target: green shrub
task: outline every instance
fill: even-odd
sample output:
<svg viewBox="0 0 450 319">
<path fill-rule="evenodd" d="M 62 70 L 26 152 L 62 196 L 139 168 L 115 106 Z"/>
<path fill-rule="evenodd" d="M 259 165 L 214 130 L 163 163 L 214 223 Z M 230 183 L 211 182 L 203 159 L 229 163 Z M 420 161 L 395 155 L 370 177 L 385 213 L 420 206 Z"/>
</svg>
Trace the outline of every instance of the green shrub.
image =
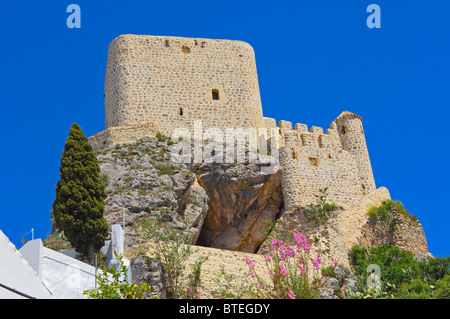
<svg viewBox="0 0 450 319">
<path fill-rule="evenodd" d="M 424 282 L 420 279 L 416 278 L 411 281 L 412 282 L 405 283 L 399 288 L 395 296 L 398 299 L 430 299 L 433 290 L 433 286 L 428 284 Z"/>
<path fill-rule="evenodd" d="M 115 255 L 119 262 L 119 267 L 112 267 L 109 269 L 103 266 L 103 272 L 101 272 L 97 275 L 98 287 L 96 290 L 86 291 L 83 292 L 84 295 L 88 295 L 91 299 L 143 299 L 146 292 L 151 292 L 151 287 L 144 283 L 136 284 L 132 284 L 127 281 L 127 267 L 125 266 L 121 256 Z"/>
<path fill-rule="evenodd" d="M 443 278 L 438 280 L 435 284 L 436 288 L 436 292 L 433 296 L 434 299 L 450 299 L 450 274 L 446 274 Z"/>
<path fill-rule="evenodd" d="M 450 257 L 446 257 L 442 258 L 437 256 L 436 258 L 432 258 L 418 262 L 419 270 L 420 270 L 421 278 L 430 282 L 433 282 L 442 278 L 445 276 L 450 275 Z"/>
<path fill-rule="evenodd" d="M 324 187 L 326 188 L 319 189 L 319 194 L 315 196 L 317 201 L 308 205 L 305 210 L 305 216 L 308 222 L 312 222 L 315 226 L 326 223 L 331 215 L 332 215 L 333 211 L 337 206 L 334 202 L 330 203 L 327 202 L 327 193 L 328 187 Z"/>
<path fill-rule="evenodd" d="M 155 168 L 158 170 L 158 174 L 159 176 L 167 174 L 169 175 L 173 175 L 174 169 L 175 171 L 175 166 L 172 164 L 160 163 L 162 164 L 156 164 Z"/>
<path fill-rule="evenodd" d="M 109 183 L 109 176 L 106 174 L 102 174 L 104 173 L 100 174 L 100 179 L 104 186 L 107 187 Z"/>
<path fill-rule="evenodd" d="M 390 199 L 387 199 L 382 201 L 379 207 L 372 206 L 368 208 L 367 213 L 372 220 L 376 223 L 381 222 L 388 226 L 390 232 L 394 232 L 396 230 L 399 223 L 399 219 L 395 217 L 394 213 L 394 209 L 401 215 L 405 217 L 410 221 L 412 225 L 416 226 L 418 225 L 418 221 L 416 216 L 409 213 L 407 209 L 405 209 L 400 201 L 394 201 Z"/>
<path fill-rule="evenodd" d="M 450 298 L 450 257 L 440 258 L 439 257 L 426 259 L 420 261 L 414 258 L 414 254 L 408 251 L 402 250 L 397 247 L 389 245 L 383 245 L 366 249 L 356 245 L 351 248 L 351 256 L 354 269 L 354 273 L 358 278 L 358 293 L 352 295 L 352 297 L 363 298 L 384 298 L 388 296 L 392 298 L 407 299 L 427 299 Z M 378 290 L 370 289 L 367 285 L 367 280 L 368 276 L 367 269 L 370 264 L 375 264 L 379 266 L 381 271 L 381 286 Z"/>
</svg>

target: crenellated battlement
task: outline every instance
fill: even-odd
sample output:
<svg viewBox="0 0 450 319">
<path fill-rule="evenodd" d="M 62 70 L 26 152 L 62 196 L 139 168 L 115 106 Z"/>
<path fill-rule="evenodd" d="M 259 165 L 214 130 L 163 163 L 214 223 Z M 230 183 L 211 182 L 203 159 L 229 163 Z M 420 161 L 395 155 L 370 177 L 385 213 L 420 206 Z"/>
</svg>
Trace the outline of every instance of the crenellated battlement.
<svg viewBox="0 0 450 319">
<path fill-rule="evenodd" d="M 296 123 L 293 129 L 292 121 L 279 121 L 278 126 L 281 137 L 280 148 L 280 165 L 283 169 L 283 188 L 286 193 L 286 208 L 291 209 L 306 205 L 314 200 L 314 196 L 320 188 L 328 187 L 331 199 L 344 206 L 349 205 L 356 200 L 375 189 L 372 172 L 367 170 L 370 164 L 361 123 L 363 122 L 360 117 L 349 112 L 345 111 L 336 120 L 331 122 L 329 128 L 324 132 L 323 127 L 312 126 L 308 129 L 308 125 L 301 123 Z M 353 124 L 357 129 L 348 124 L 341 124 L 346 119 L 357 119 Z M 364 141 L 363 145 L 355 149 L 352 144 Z"/>
</svg>

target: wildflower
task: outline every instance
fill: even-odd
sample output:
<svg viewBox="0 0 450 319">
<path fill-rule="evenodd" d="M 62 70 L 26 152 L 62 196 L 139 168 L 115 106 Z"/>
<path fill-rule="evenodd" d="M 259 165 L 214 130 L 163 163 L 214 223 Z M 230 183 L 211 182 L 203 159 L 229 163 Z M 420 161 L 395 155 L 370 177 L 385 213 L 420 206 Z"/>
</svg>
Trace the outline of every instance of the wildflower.
<svg viewBox="0 0 450 319">
<path fill-rule="evenodd" d="M 277 239 L 273 238 L 271 239 L 272 249 L 273 250 L 275 250 L 277 246 L 278 242 Z"/>
<path fill-rule="evenodd" d="M 250 277 L 253 278 L 255 277 L 254 273 L 250 273 Z"/>
<path fill-rule="evenodd" d="M 304 269 L 303 267 L 299 265 L 298 267 L 299 267 L 300 272 L 302 275 L 306 275 L 307 271 L 306 273 L 305 267 Z"/>
<path fill-rule="evenodd" d="M 300 252 L 302 248 L 306 253 L 310 254 L 309 253 L 311 248 L 309 243 L 306 238 L 303 234 L 294 232 L 294 234 L 293 232 L 295 243 L 296 241 L 297 252 Z"/>
<path fill-rule="evenodd" d="M 294 249 L 290 248 L 292 247 L 287 246 L 286 249 L 286 253 L 289 257 L 293 257 L 295 256 L 295 252 Z"/>
<path fill-rule="evenodd" d="M 337 266 L 338 262 L 338 261 L 332 258 L 332 261 L 335 266 Z"/>
<path fill-rule="evenodd" d="M 266 255 L 265 257 L 266 261 L 270 262 L 271 260 L 271 256 L 270 255 Z"/>
<path fill-rule="evenodd" d="M 288 295 L 290 299 L 295 299 L 296 296 L 295 295 L 292 291 L 293 290 L 289 290 L 289 294 Z"/>
<path fill-rule="evenodd" d="M 311 259 L 311 262 L 313 265 L 314 270 L 319 270 L 320 268 L 321 258 L 319 253 L 318 256 L 315 260 L 313 259 Z"/>
<path fill-rule="evenodd" d="M 255 265 L 250 259 L 246 258 L 246 264 L 250 267 L 248 268 L 252 269 L 256 266 Z"/>
<path fill-rule="evenodd" d="M 260 289 L 264 289 L 264 285 L 260 285 Z"/>
<path fill-rule="evenodd" d="M 286 269 L 283 265 L 280 265 L 279 268 L 282 275 L 284 277 L 288 275 L 288 271 Z"/>
</svg>

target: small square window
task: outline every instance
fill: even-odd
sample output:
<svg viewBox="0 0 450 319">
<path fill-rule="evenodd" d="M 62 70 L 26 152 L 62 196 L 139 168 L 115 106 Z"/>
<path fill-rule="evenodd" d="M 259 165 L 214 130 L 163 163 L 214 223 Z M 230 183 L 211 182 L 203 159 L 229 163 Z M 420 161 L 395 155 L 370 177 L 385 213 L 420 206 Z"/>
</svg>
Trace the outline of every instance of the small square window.
<svg viewBox="0 0 450 319">
<path fill-rule="evenodd" d="M 212 92 L 212 100 L 220 100 L 220 98 L 219 91 L 217 89 L 213 89 Z"/>
<path fill-rule="evenodd" d="M 319 158 L 317 157 L 310 157 L 308 158 L 309 164 L 312 167 L 319 167 L 320 163 Z"/>
</svg>

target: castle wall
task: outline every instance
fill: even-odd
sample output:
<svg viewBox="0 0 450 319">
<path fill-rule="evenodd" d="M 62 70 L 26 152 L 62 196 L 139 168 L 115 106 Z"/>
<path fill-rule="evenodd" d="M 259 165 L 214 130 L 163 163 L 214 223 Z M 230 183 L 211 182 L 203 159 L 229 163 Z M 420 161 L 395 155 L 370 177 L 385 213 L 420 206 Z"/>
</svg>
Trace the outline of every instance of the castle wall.
<svg viewBox="0 0 450 319">
<path fill-rule="evenodd" d="M 250 44 L 240 41 L 140 35 L 121 35 L 112 41 L 109 48 L 105 85 L 105 111 L 106 128 L 118 126 L 130 126 L 139 124 L 154 123 L 158 131 L 170 136 L 174 128 L 193 128 L 194 120 L 202 119 L 204 128 L 213 127 L 223 128 L 230 127 L 258 128 L 266 126 L 263 118 L 254 52 Z M 213 99 L 213 90 L 217 90 L 218 100 Z"/>
<path fill-rule="evenodd" d="M 361 183 L 358 162 L 355 156 L 342 148 L 341 141 L 334 124 L 324 133 L 322 128 L 312 126 L 309 131 L 305 124 L 295 124 L 295 130 L 292 130 L 292 123 L 285 121 L 280 121 L 279 125 L 284 143 L 280 151 L 280 165 L 283 170 L 282 185 L 286 209 L 289 210 L 305 206 L 315 201 L 315 196 L 321 188 L 328 187 L 328 200 L 348 208 L 365 194 Z"/>
<path fill-rule="evenodd" d="M 108 128 L 88 138 L 88 141 L 96 151 L 114 144 L 122 144 L 133 143 L 145 136 L 155 137 L 157 131 L 155 125 L 152 123 L 138 125 L 114 127 Z"/>
</svg>

